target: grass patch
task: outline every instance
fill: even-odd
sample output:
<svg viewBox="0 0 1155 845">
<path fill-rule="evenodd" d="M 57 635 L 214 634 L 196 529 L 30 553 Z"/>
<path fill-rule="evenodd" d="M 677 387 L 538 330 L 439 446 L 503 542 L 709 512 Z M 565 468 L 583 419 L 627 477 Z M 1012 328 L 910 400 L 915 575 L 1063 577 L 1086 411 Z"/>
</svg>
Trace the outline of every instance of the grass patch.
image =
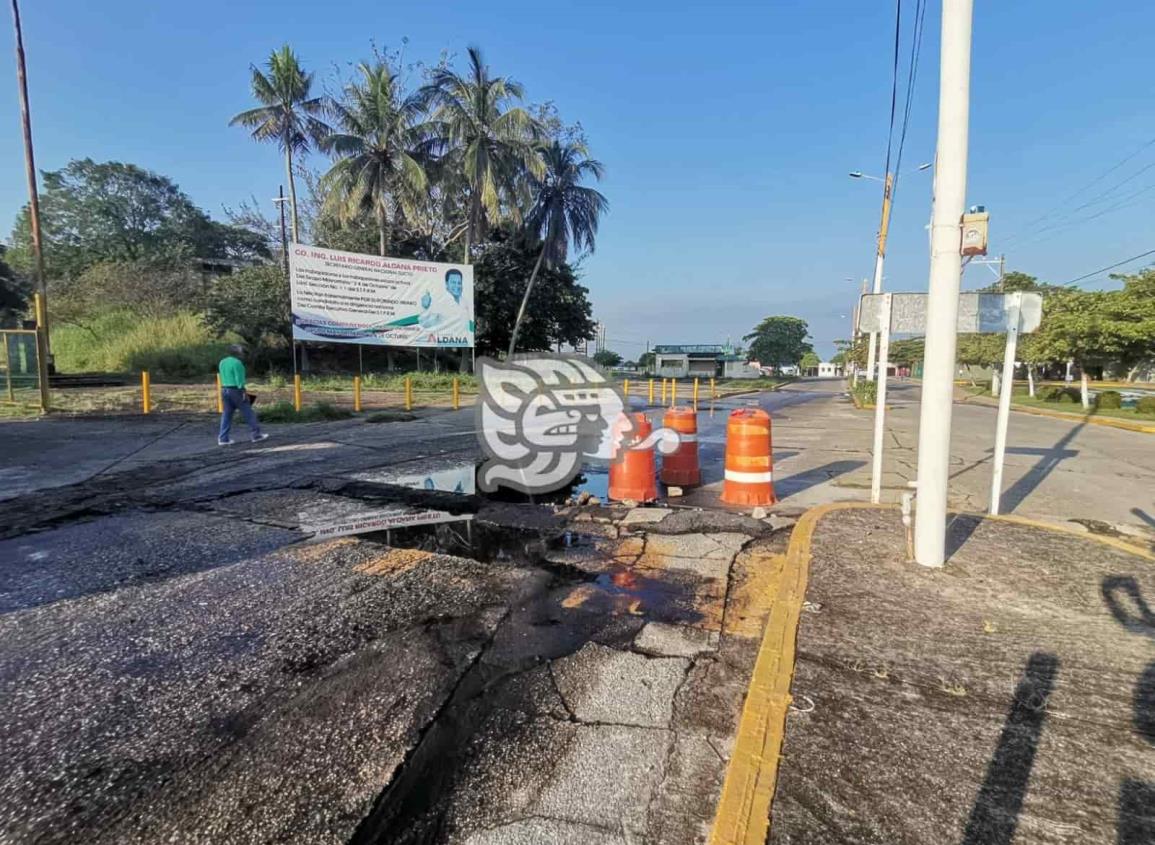
<svg viewBox="0 0 1155 845">
<path fill-rule="evenodd" d="M 371 414 L 365 418 L 365 422 L 370 423 L 386 423 L 411 421 L 417 419 L 415 415 L 404 412 L 398 412 L 384 411 Z"/>
<path fill-rule="evenodd" d="M 224 355 L 231 340 L 216 338 L 197 314 L 185 312 L 162 318 L 146 319 L 125 311 L 111 311 L 91 318 L 84 327 L 64 324 L 53 325 L 51 336 L 52 349 L 58 369 L 65 373 L 97 372 L 110 373 L 132 373 L 147 369 L 155 380 L 210 380 L 220 359 Z"/>
<path fill-rule="evenodd" d="M 303 406 L 300 412 L 296 411 L 292 403 L 288 401 L 280 401 L 263 408 L 257 407 L 258 416 L 261 422 L 276 423 L 303 423 L 342 420 L 352 418 L 352 412 L 325 402 L 319 402 L 309 405 Z"/>
</svg>

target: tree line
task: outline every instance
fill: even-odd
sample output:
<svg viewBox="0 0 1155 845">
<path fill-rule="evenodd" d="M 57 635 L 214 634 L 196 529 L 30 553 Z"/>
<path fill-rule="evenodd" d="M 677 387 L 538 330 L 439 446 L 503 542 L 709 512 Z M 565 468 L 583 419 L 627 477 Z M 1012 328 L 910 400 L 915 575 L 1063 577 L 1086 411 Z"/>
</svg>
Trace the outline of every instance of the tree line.
<svg viewBox="0 0 1155 845">
<path fill-rule="evenodd" d="M 325 93 L 287 45 L 250 70 L 250 89 L 256 105 L 235 115 L 228 123 L 246 128 L 255 140 L 276 145 L 284 159 L 289 239 L 327 247 L 418 259 L 474 263 L 479 355 L 581 343 L 594 333 L 588 290 L 579 283 L 581 257 L 594 251 L 599 222 L 609 208 L 606 198 L 588 183 L 602 179 L 604 166 L 590 155 L 582 126 L 563 122 L 554 106 L 527 104 L 523 85 L 492 72 L 478 47 L 469 48 L 459 69 L 446 57 L 431 66 L 401 63 L 399 55 L 377 53 Z M 100 310 L 121 309 L 147 314 L 187 310 L 201 315 L 209 331 L 242 336 L 248 343 L 285 349 L 289 337 L 288 293 L 279 223 L 253 199 L 226 210 L 227 222 L 212 221 L 171 179 L 131 164 L 76 159 L 60 170 L 43 172 L 42 222 L 51 304 L 59 325 L 82 325 Z M 27 296 L 32 251 L 27 207 L 16 219 L 0 279 L 0 304 L 14 314 Z M 310 152 L 329 159 L 319 171 L 307 165 Z"/>
</svg>

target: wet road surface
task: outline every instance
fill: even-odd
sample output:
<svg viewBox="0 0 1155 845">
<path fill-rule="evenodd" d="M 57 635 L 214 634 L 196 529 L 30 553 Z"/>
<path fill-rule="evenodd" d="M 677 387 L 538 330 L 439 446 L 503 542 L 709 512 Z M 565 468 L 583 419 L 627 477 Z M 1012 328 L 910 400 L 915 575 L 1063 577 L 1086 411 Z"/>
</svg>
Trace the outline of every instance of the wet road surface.
<svg viewBox="0 0 1155 845">
<path fill-rule="evenodd" d="M 452 493 L 479 460 L 469 415 L 448 415 L 387 425 L 337 424 L 224 454 L 218 451 L 104 473 L 77 484 L 43 489 L 0 503 L 0 734 L 0 840 L 17 842 L 585 842 L 693 842 L 707 827 L 762 619 L 761 588 L 789 532 L 745 517 L 649 509 L 543 507 Z M 302 527 L 383 511 L 444 510 L 458 522 L 306 544 Z"/>
</svg>

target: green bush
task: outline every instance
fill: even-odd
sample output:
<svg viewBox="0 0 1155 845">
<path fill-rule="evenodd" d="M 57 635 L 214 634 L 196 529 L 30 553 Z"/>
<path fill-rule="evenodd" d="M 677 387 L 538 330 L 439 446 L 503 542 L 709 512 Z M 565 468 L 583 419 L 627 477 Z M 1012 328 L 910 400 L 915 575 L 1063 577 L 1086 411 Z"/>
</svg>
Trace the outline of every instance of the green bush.
<svg viewBox="0 0 1155 845">
<path fill-rule="evenodd" d="M 114 373 L 130 373 L 148 369 L 154 380 L 173 379 L 210 378 L 229 343 L 236 340 L 216 338 L 198 315 L 190 312 L 180 312 L 168 317 L 151 318 L 139 316 L 126 311 L 109 311 L 84 320 L 82 325 L 55 323 L 52 332 L 52 348 L 58 369 L 65 373 L 95 372 Z"/>
<path fill-rule="evenodd" d="M 1096 407 L 1102 409 L 1120 409 L 1122 406 L 1122 394 L 1114 390 L 1106 390 L 1097 394 L 1095 402 Z"/>
<path fill-rule="evenodd" d="M 1155 396 L 1144 396 L 1139 398 L 1135 406 L 1135 410 L 1140 414 L 1155 415 Z"/>
<path fill-rule="evenodd" d="M 296 411 L 292 403 L 288 401 L 280 401 L 263 408 L 257 406 L 258 415 L 261 422 L 278 423 L 299 423 L 349 419 L 352 415 L 350 411 L 337 407 L 327 402 L 318 402 L 312 405 L 303 406 L 300 412 Z"/>
<path fill-rule="evenodd" d="M 1066 404 L 1076 402 L 1081 402 L 1081 395 L 1078 389 L 1067 387 L 1048 386 L 1038 390 L 1038 397 L 1044 401 Z"/>
<path fill-rule="evenodd" d="M 861 379 L 852 389 L 855 397 L 861 405 L 872 405 L 876 403 L 877 397 L 877 382 Z"/>
</svg>

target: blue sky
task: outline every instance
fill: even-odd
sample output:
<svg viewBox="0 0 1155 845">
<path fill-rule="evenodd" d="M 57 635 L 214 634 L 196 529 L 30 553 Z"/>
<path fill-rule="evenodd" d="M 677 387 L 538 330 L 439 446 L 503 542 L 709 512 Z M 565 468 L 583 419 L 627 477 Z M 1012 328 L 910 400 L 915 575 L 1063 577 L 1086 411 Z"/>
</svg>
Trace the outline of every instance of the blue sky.
<svg viewBox="0 0 1155 845">
<path fill-rule="evenodd" d="M 846 176 L 848 170 L 882 173 L 888 118 L 894 3 L 859 0 L 684 4 L 665 2 L 444 3 L 337 0 L 326 4 L 259 0 L 158 3 L 153 0 L 25 0 L 23 9 L 39 167 L 54 170 L 75 156 L 129 161 L 168 175 L 213 216 L 248 196 L 273 197 L 284 172 L 275 148 L 255 145 L 227 119 L 249 105 L 248 66 L 288 41 L 320 78 L 371 54 L 371 41 L 393 48 L 408 36 L 407 58 L 435 61 L 440 52 L 480 44 L 494 72 L 521 80 L 531 101 L 553 101 L 568 121 L 580 121 L 608 174 L 601 187 L 612 203 L 594 254 L 583 265 L 597 317 L 605 322 L 611 347 L 632 359 L 650 343 L 736 340 L 766 314 L 793 314 L 808 320 L 821 355 L 848 333 L 850 308 L 860 280 L 871 273 L 881 186 Z M 979 1 L 975 18 L 968 202 L 986 205 L 992 214 L 992 252 L 1006 251 L 1009 265 L 1057 283 L 1155 247 L 1151 213 L 1155 205 L 1155 178 L 1155 144 L 1038 223 L 1031 223 L 1155 136 L 1149 48 L 1155 5 L 1134 0 L 1089 5 L 1065 0 Z M 885 276 L 889 290 L 926 289 L 930 171 L 900 181 Z M 907 170 L 933 157 L 938 77 L 938 3 L 931 0 L 905 161 Z M 6 57 L 0 95 L 0 221 L 6 232 L 25 198 L 15 81 Z M 974 288 L 992 278 L 984 267 L 970 267 L 963 284 Z M 1079 214 L 1069 209 L 1098 199 Z"/>
</svg>

